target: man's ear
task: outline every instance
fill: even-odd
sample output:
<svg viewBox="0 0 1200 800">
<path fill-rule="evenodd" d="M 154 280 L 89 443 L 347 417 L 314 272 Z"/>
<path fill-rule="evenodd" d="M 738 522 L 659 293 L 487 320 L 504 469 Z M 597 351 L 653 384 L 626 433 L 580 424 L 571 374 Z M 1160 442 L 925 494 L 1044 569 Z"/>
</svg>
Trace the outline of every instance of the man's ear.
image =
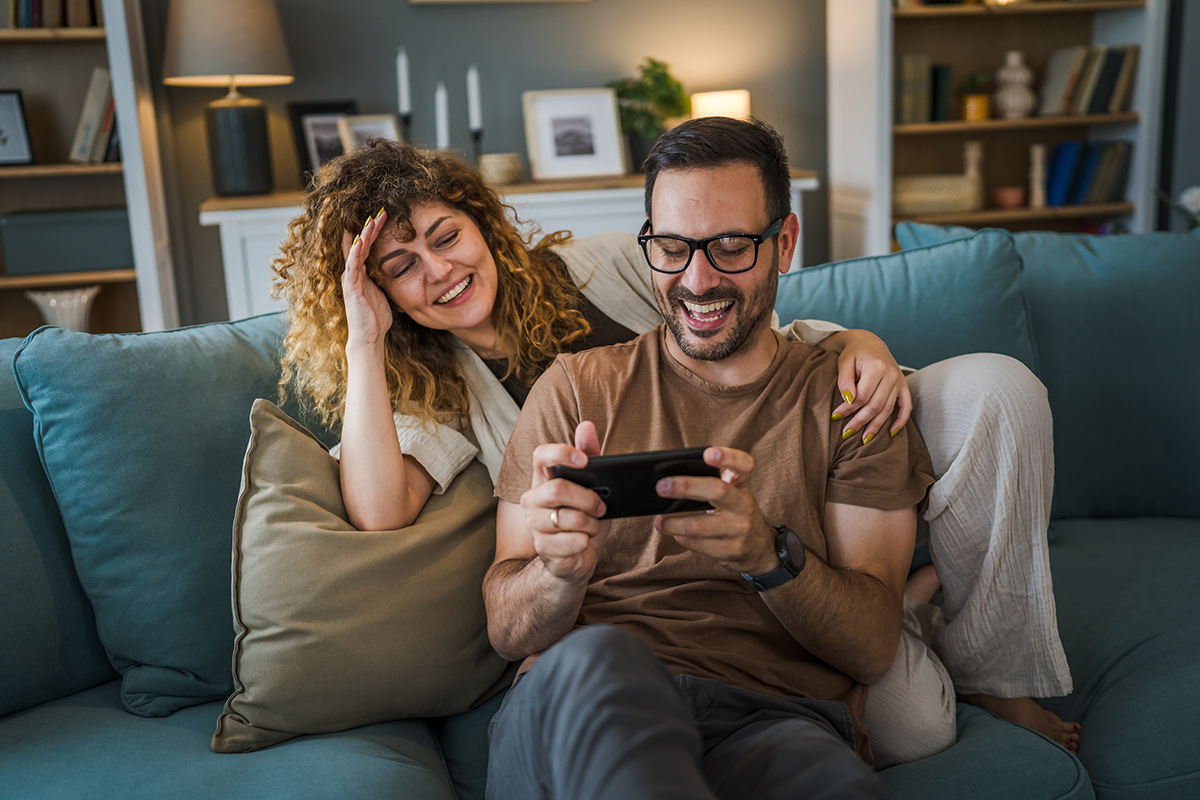
<svg viewBox="0 0 1200 800">
<path fill-rule="evenodd" d="M 790 268 L 793 254 L 799 240 L 799 221 L 795 213 L 789 213 L 783 222 L 780 232 L 777 236 L 780 253 L 780 258 L 778 267 L 780 274 L 786 273 Z"/>
</svg>

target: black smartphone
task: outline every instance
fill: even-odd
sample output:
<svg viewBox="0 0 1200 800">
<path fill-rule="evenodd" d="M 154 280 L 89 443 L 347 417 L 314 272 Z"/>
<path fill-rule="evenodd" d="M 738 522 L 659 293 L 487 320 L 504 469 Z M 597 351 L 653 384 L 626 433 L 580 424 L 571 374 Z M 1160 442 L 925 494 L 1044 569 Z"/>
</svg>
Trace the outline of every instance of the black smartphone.
<svg viewBox="0 0 1200 800">
<path fill-rule="evenodd" d="M 620 518 L 673 513 L 712 508 L 706 501 L 660 497 L 655 490 L 656 483 L 664 477 L 679 476 L 704 476 L 719 477 L 719 470 L 705 463 L 702 457 L 705 447 L 655 451 L 592 457 L 585 468 L 574 468 L 558 464 L 550 469 L 553 478 L 564 478 L 597 492 L 606 505 L 605 519 Z"/>
</svg>

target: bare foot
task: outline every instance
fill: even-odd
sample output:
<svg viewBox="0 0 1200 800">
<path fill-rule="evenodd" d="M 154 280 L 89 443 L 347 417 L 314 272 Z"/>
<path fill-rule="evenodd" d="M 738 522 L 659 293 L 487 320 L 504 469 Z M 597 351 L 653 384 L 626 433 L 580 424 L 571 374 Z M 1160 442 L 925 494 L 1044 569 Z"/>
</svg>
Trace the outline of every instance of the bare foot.
<svg viewBox="0 0 1200 800">
<path fill-rule="evenodd" d="M 941 585 L 940 580 L 932 563 L 916 570 L 908 577 L 905 588 L 905 593 L 917 600 L 924 603 L 929 603 Z"/>
<path fill-rule="evenodd" d="M 1028 727 L 1051 738 L 1074 753 L 1078 753 L 1081 727 L 1078 723 L 1064 721 L 1057 715 L 1043 708 L 1030 697 L 1008 698 L 1001 698 L 983 694 L 958 696 L 962 701 L 988 710 L 1005 720 Z"/>
</svg>

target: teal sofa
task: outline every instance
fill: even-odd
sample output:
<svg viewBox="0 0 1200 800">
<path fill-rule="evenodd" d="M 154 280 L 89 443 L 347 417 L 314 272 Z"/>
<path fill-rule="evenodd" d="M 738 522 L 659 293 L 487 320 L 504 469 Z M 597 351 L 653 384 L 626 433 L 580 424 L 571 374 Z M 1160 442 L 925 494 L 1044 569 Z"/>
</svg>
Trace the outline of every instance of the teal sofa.
<svg viewBox="0 0 1200 800">
<path fill-rule="evenodd" d="M 331 734 L 306 736 L 254 753 L 221 756 L 208 748 L 222 702 L 231 690 L 230 535 L 253 398 L 273 397 L 283 320 L 267 316 L 152 334 L 94 336 L 45 327 L 25 340 L 0 340 L 0 731 L 0 795 L 6 798 L 221 798 L 225 797 L 482 798 L 485 780 L 487 724 L 502 698 L 450 717 L 387 722 Z M 1200 237 L 1153 233 L 1108 238 L 916 228 L 901 230 L 905 252 L 808 269 L 782 277 L 777 308 L 782 318 L 818 317 L 878 331 L 903 363 L 918 367 L 963 352 L 996 351 L 1024 361 L 1046 383 L 1055 417 L 1057 474 L 1051 554 L 1060 629 L 1077 688 L 1045 704 L 1084 726 L 1078 758 L 1037 734 L 960 703 L 958 744 L 941 755 L 880 773 L 896 798 L 1184 798 L 1200 796 L 1200 480 L 1200 433 L 1189 411 L 1200 390 L 1195 349 L 1200 341 Z M 332 436 L 288 408 L 328 443 Z"/>
</svg>

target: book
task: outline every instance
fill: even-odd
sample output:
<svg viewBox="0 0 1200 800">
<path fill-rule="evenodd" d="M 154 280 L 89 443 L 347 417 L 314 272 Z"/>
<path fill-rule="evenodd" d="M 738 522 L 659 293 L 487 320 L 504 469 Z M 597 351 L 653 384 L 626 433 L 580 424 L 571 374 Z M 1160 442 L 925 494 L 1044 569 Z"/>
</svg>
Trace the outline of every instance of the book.
<svg viewBox="0 0 1200 800">
<path fill-rule="evenodd" d="M 1085 204 L 1094 204 L 1103 202 L 1104 195 L 1103 190 L 1111 181 L 1116 159 L 1116 152 L 1112 142 L 1101 143 L 1102 151 L 1092 182 L 1084 199 Z"/>
<path fill-rule="evenodd" d="M 114 120 L 112 131 L 103 161 L 107 163 L 121 162 L 120 151 L 120 145 L 119 128 L 116 120 Z"/>
<path fill-rule="evenodd" d="M 1092 114 L 1107 113 L 1115 86 L 1125 55 L 1125 49 L 1121 47 L 1113 47 L 1108 49 L 1091 99 L 1085 113 Z"/>
<path fill-rule="evenodd" d="M 1047 206 L 1062 206 L 1067 203 L 1068 195 L 1078 162 L 1081 142 L 1077 141 L 1061 142 L 1055 146 L 1047 173 L 1047 181 L 1046 198 Z"/>
<path fill-rule="evenodd" d="M 1100 45 L 1092 48 L 1089 54 L 1087 62 L 1080 75 L 1072 101 L 1069 113 L 1085 114 L 1090 103 L 1108 50 L 1107 46 Z"/>
<path fill-rule="evenodd" d="M 1129 110 L 1136 70 L 1140 52 L 1140 46 L 1136 44 L 1125 45 L 1126 54 L 1113 91 L 1108 110 L 1111 114 Z"/>
<path fill-rule="evenodd" d="M 42 14 L 42 0 L 30 0 L 31 9 L 30 14 L 30 27 L 38 28 L 43 27 Z"/>
<path fill-rule="evenodd" d="M 1090 49 L 1084 45 L 1056 49 L 1052 52 L 1046 67 L 1040 93 L 1040 102 L 1039 115 L 1057 115 L 1066 113 L 1080 73 Z"/>
<path fill-rule="evenodd" d="M 66 25 L 70 27 L 87 27 L 92 25 L 91 4 L 90 0 L 65 0 L 65 9 Z"/>
<path fill-rule="evenodd" d="M 926 54 L 908 54 L 899 56 L 896 70 L 895 107 L 897 124 L 910 124 L 928 122 L 930 117 L 930 57 Z"/>
<path fill-rule="evenodd" d="M 1110 184 L 1104 188 L 1105 192 L 1103 202 L 1119 202 L 1124 198 L 1131 158 L 1132 146 L 1130 142 L 1122 141 L 1117 141 L 1112 143 L 1116 149 L 1115 164 Z"/>
<path fill-rule="evenodd" d="M 930 120 L 937 122 L 951 120 L 951 67 L 947 64 L 933 64 L 930 69 Z"/>
<path fill-rule="evenodd" d="M 65 16 L 65 11 L 64 0 L 41 0 L 42 4 L 42 23 L 45 28 L 57 28 L 64 26 Z"/>
<path fill-rule="evenodd" d="M 94 67 L 73 142 L 69 153 L 68 160 L 75 163 L 89 163 L 97 134 L 105 113 L 111 93 L 111 83 L 109 71 L 103 67 Z"/>
<path fill-rule="evenodd" d="M 89 163 L 97 163 L 102 161 L 107 150 L 108 142 L 112 132 L 115 119 L 115 103 L 110 90 L 102 119 L 94 137 L 89 158 Z"/>
<path fill-rule="evenodd" d="M 1074 205 L 1084 204 L 1087 200 L 1088 194 L 1095 177 L 1096 170 L 1103 152 L 1103 143 L 1087 143 L 1084 148 L 1080 161 L 1080 167 L 1076 172 L 1069 195 L 1069 204 Z"/>
</svg>

